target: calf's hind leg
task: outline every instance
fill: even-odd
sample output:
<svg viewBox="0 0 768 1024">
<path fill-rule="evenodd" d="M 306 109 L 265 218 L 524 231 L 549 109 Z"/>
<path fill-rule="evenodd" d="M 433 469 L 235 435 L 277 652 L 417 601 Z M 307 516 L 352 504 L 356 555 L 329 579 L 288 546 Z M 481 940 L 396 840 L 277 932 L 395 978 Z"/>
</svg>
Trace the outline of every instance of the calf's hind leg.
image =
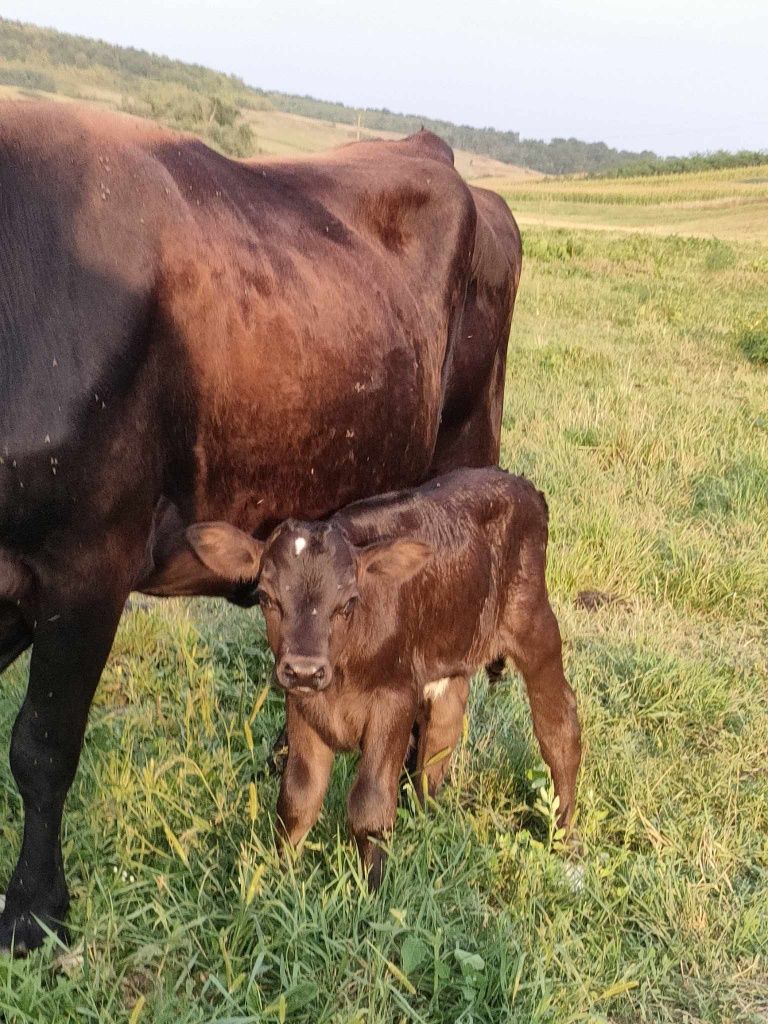
<svg viewBox="0 0 768 1024">
<path fill-rule="evenodd" d="M 545 596 L 532 613 L 526 612 L 523 629 L 515 630 L 512 636 L 510 653 L 525 682 L 531 710 L 534 730 L 544 760 L 551 772 L 555 791 L 559 798 L 558 825 L 568 828 L 574 811 L 576 779 L 581 757 L 580 727 L 574 694 L 565 677 L 563 669 L 561 636 L 556 618 Z"/>
<path fill-rule="evenodd" d="M 456 676 L 428 683 L 424 689 L 422 703 L 418 719 L 419 731 L 419 741 L 417 763 L 417 793 L 423 799 L 425 782 L 430 797 L 435 796 L 447 773 L 453 751 L 461 736 L 467 700 L 469 693 L 469 680 L 464 676 Z"/>
</svg>

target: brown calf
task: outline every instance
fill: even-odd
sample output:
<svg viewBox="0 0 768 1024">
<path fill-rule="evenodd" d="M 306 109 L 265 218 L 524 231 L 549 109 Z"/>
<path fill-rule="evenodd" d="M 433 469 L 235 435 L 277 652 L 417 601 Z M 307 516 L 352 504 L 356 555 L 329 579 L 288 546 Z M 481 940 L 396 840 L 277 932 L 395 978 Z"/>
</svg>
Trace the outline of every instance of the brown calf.
<svg viewBox="0 0 768 1024">
<path fill-rule="evenodd" d="M 417 768 L 432 795 L 440 786 L 461 731 L 472 672 L 501 658 L 510 657 L 525 678 L 536 734 L 560 801 L 559 822 L 567 827 L 573 811 L 576 776 L 580 760 L 580 731 L 574 695 L 563 674 L 560 632 L 546 590 L 547 507 L 542 495 L 526 480 L 494 468 L 455 471 L 415 488 L 356 503 L 322 523 L 286 521 L 263 543 L 223 523 L 190 527 L 186 539 L 205 568 L 232 580 L 259 576 L 259 595 L 276 664 L 277 680 L 286 693 L 289 754 L 278 802 L 278 814 L 285 836 L 292 845 L 302 840 L 319 816 L 336 751 L 361 748 L 362 756 L 348 805 L 351 828 L 374 888 L 379 885 L 384 856 L 375 841 L 393 827 L 398 784 L 414 720 L 419 724 Z"/>
</svg>

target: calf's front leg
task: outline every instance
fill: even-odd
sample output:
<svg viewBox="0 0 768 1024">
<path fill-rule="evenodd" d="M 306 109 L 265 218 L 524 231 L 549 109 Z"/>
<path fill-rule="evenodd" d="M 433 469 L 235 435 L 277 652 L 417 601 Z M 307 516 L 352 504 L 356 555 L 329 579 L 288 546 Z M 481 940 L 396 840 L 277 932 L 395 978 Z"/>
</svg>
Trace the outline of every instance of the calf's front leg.
<svg viewBox="0 0 768 1024">
<path fill-rule="evenodd" d="M 304 718 L 293 697 L 289 696 L 287 700 L 287 716 L 286 729 L 288 741 L 288 755 L 282 778 L 277 807 L 278 823 L 278 834 L 281 842 L 294 847 L 306 836 L 319 817 L 329 780 L 335 753 Z"/>
<path fill-rule="evenodd" d="M 364 866 L 367 871 L 369 889 L 374 892 L 380 885 L 386 856 L 377 842 L 392 830 L 396 812 L 399 780 L 407 750 L 416 708 L 415 696 L 409 691 L 405 694 L 390 691 L 388 695 L 377 693 L 373 702 L 374 706 L 368 721 L 362 743 L 362 754 L 356 778 L 348 799 L 348 816 L 350 827 Z"/>
</svg>

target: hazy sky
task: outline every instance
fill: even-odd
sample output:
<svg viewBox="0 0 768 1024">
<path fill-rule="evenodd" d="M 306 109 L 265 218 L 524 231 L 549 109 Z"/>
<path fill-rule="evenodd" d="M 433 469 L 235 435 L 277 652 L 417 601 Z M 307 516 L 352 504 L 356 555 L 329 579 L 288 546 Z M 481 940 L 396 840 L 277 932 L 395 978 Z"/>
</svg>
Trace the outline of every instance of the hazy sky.
<svg viewBox="0 0 768 1024">
<path fill-rule="evenodd" d="M 323 0 L 271 0 L 270 4 L 237 0 L 117 0 L 0 0 L 1 15 L 154 51 L 240 75 L 248 84 L 364 106 L 385 106 L 393 110 L 434 116 L 475 125 L 517 130 L 527 137 L 573 136 L 633 149 L 649 148 L 665 154 L 720 148 L 768 148 L 768 0 L 524 0 L 409 0 Z"/>
</svg>

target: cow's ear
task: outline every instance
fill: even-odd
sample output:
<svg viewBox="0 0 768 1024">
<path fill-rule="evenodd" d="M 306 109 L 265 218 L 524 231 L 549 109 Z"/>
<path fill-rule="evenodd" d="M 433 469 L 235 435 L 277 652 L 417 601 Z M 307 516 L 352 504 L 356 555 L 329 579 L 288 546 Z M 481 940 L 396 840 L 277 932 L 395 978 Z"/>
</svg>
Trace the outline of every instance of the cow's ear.
<svg viewBox="0 0 768 1024">
<path fill-rule="evenodd" d="M 185 536 L 186 542 L 205 567 L 221 578 L 235 582 L 255 580 L 259 574 L 261 559 L 265 545 L 244 532 L 224 522 L 194 524 L 186 529 Z"/>
<path fill-rule="evenodd" d="M 383 576 L 403 582 L 414 576 L 430 561 L 434 553 L 430 546 L 421 542 L 405 539 L 397 539 L 389 541 L 376 542 L 357 551 L 357 569 L 359 579 L 366 574 Z"/>
</svg>

